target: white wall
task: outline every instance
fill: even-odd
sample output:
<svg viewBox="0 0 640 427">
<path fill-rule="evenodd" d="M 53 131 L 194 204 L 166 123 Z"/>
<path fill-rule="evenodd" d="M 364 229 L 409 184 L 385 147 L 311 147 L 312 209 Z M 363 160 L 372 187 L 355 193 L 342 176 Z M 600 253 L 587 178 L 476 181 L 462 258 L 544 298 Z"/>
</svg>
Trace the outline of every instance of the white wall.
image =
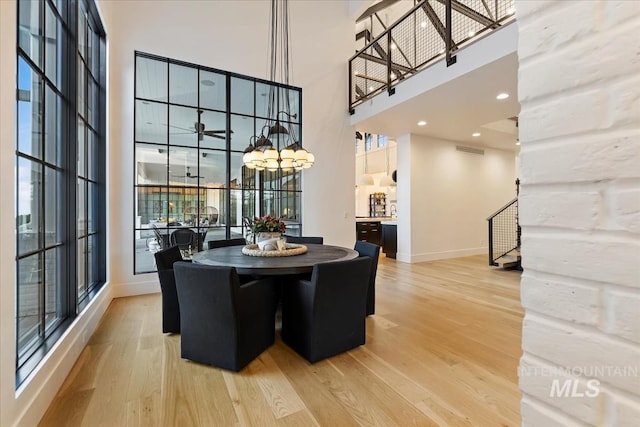
<svg viewBox="0 0 640 427">
<path fill-rule="evenodd" d="M 12 425 L 16 418 L 17 406 L 14 396 L 15 386 L 15 304 L 15 213 L 16 209 L 14 192 L 15 182 L 15 126 L 16 50 L 16 1 L 2 1 L 0 5 L 0 82 L 0 198 L 4 202 L 0 204 L 0 239 L 3 243 L 0 247 L 0 425 Z"/>
<path fill-rule="evenodd" d="M 399 209 L 398 250 L 397 259 L 406 262 L 416 262 L 487 253 L 487 217 L 515 197 L 515 152 L 484 148 L 484 155 L 480 155 L 457 151 L 455 142 L 414 135 L 406 135 L 398 139 L 398 197 Z M 404 240 L 410 235 L 409 243 Z"/>
<path fill-rule="evenodd" d="M 110 31 L 110 129 L 110 155 L 120 161 L 112 163 L 110 187 L 112 227 L 110 231 L 111 251 L 110 273 L 118 295 L 156 291 L 158 287 L 156 275 L 133 275 L 133 196 L 133 118 L 133 83 L 134 49 L 256 77 L 267 78 L 268 63 L 269 1 L 160 1 L 115 1 L 102 3 L 109 11 L 107 26 Z M 315 154 L 316 162 L 314 167 L 303 172 L 303 234 L 324 235 L 326 243 L 352 247 L 355 238 L 354 215 L 354 156 L 353 141 L 354 129 L 350 126 L 347 111 L 347 59 L 351 54 L 350 45 L 344 41 L 353 38 L 353 24 L 347 15 L 348 7 L 344 1 L 290 2 L 292 84 L 303 88 L 303 144 Z"/>
<path fill-rule="evenodd" d="M 628 426 L 637 425 L 640 418 L 640 38 L 637 31 L 640 14 L 639 1 L 520 1 L 516 3 L 519 25 L 519 80 L 522 189 L 520 201 L 523 248 L 522 302 L 525 309 L 523 333 L 523 355 L 520 366 L 520 387 L 523 391 L 522 414 L 524 426 L 566 426 L 585 425 Z M 558 386 L 569 386 L 566 394 L 558 395 Z M 556 371 L 560 368 L 571 369 L 570 376 Z"/>
</svg>

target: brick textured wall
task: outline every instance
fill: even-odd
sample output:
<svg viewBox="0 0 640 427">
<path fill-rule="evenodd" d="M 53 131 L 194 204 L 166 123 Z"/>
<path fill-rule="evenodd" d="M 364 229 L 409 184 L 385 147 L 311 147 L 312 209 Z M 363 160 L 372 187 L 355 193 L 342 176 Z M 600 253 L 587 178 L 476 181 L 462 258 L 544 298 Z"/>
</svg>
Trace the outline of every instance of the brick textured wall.
<svg viewBox="0 0 640 427">
<path fill-rule="evenodd" d="M 640 418 L 640 34 L 640 0 L 544 1 L 522 0 L 516 2 L 519 31 L 520 166 L 521 178 L 520 218 L 523 231 L 523 255 L 522 302 L 526 312 L 523 329 L 523 355 L 520 368 L 523 426 L 638 425 Z"/>
</svg>

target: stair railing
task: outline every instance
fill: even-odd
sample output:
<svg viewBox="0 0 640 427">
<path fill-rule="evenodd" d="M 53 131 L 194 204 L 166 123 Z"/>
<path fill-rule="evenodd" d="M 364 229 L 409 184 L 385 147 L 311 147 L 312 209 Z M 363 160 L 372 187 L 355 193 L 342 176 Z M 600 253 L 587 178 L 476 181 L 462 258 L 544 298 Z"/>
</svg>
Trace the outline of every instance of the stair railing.
<svg viewBox="0 0 640 427">
<path fill-rule="evenodd" d="M 497 260 L 512 251 L 521 247 L 521 228 L 519 222 L 518 200 L 519 192 L 520 180 L 516 178 L 516 197 L 487 218 L 488 226 L 489 265 L 494 266 L 498 265 Z"/>
<path fill-rule="evenodd" d="M 508 203 L 493 214 L 487 218 L 488 224 L 489 265 L 497 266 L 496 260 L 507 254 L 513 250 L 519 248 L 518 241 L 517 208 L 518 199 L 515 198 Z"/>
<path fill-rule="evenodd" d="M 398 83 L 414 75 L 444 56 L 448 67 L 456 62 L 456 54 L 459 49 L 483 36 L 486 32 L 500 28 L 515 19 L 514 0 L 485 0 L 470 2 L 459 0 L 422 0 L 379 35 L 371 40 L 371 33 L 366 30 L 358 34 L 358 38 L 365 38 L 368 44 L 349 59 L 349 110 L 352 115 L 356 106 L 386 90 L 392 96 Z"/>
</svg>

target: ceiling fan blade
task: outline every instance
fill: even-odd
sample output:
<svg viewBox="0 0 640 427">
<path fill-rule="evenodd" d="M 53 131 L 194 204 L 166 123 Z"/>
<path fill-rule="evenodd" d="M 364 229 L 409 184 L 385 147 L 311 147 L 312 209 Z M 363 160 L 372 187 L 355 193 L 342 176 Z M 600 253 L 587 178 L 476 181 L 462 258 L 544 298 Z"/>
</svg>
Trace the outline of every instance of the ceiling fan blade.
<svg viewBox="0 0 640 427">
<path fill-rule="evenodd" d="M 196 130 L 173 125 L 168 125 L 169 127 L 183 130 L 188 131 L 192 133 L 196 133 Z"/>
</svg>

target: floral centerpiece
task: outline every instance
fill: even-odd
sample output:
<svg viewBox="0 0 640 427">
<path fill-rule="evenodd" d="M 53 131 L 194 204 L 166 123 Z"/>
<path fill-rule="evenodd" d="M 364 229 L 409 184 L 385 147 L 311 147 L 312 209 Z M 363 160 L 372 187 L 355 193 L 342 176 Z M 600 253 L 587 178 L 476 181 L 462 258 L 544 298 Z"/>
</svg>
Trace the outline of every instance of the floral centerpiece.
<svg viewBox="0 0 640 427">
<path fill-rule="evenodd" d="M 253 221 L 250 222 L 250 230 L 254 238 L 254 243 L 256 239 L 259 241 L 266 239 L 280 237 L 286 231 L 286 223 L 280 218 L 267 215 L 260 218 L 256 217 Z"/>
<path fill-rule="evenodd" d="M 286 228 L 286 224 L 280 218 L 276 217 L 271 217 L 269 214 L 261 218 L 256 217 L 251 223 L 250 229 L 254 233 L 265 232 L 284 233 Z"/>
</svg>

